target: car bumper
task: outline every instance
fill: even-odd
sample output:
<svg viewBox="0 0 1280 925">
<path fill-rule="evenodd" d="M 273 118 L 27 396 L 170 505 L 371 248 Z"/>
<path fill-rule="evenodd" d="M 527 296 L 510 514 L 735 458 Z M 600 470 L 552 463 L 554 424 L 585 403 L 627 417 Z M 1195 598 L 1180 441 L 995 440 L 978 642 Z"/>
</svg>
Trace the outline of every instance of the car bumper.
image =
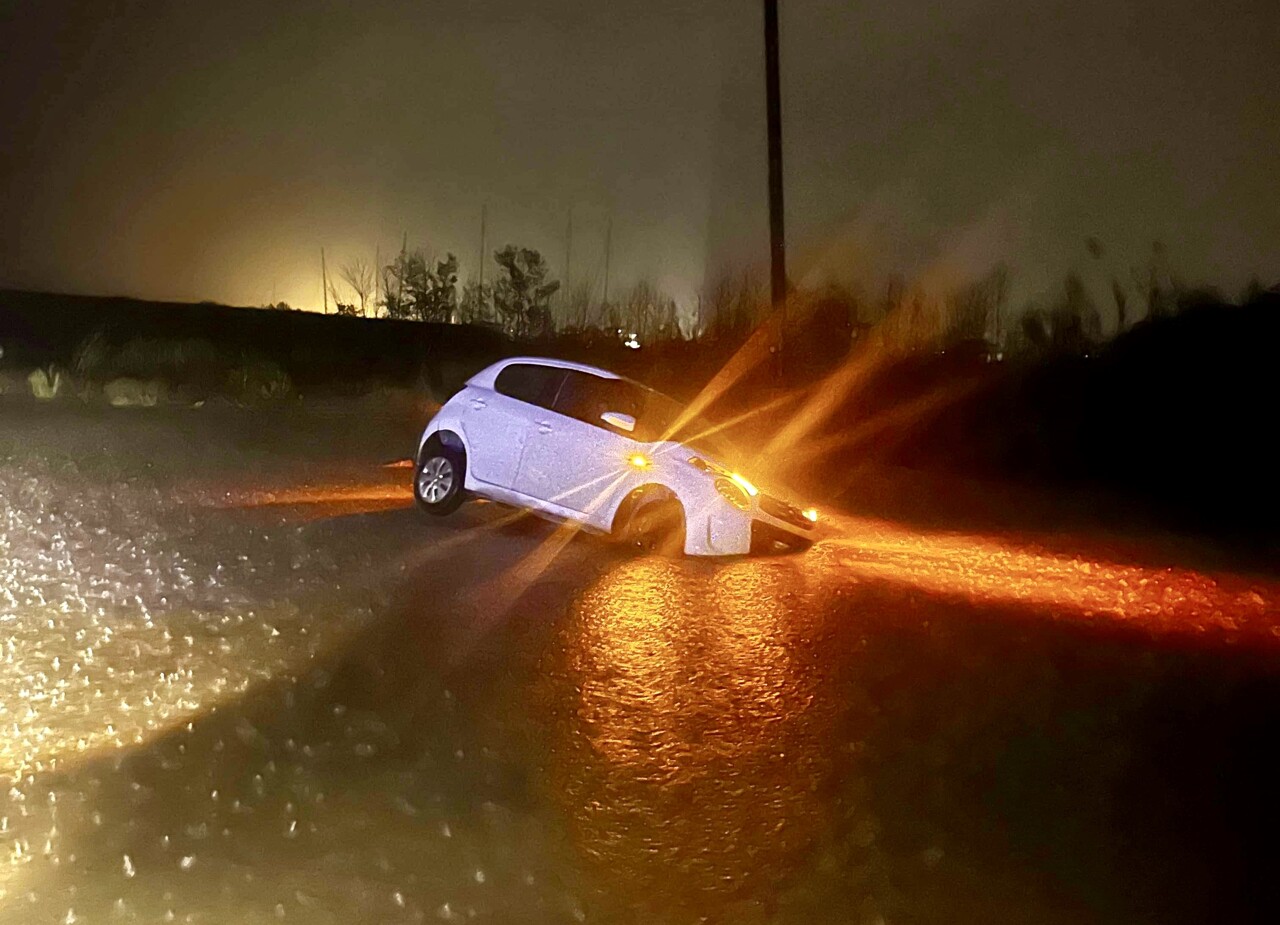
<svg viewBox="0 0 1280 925">
<path fill-rule="evenodd" d="M 691 522 L 686 532 L 686 555 L 723 556 L 775 551 L 780 547 L 805 547 L 814 541 L 814 523 L 806 518 L 797 507 L 769 496 L 759 495 L 749 510 L 741 511 L 718 497 L 702 515 Z"/>
</svg>

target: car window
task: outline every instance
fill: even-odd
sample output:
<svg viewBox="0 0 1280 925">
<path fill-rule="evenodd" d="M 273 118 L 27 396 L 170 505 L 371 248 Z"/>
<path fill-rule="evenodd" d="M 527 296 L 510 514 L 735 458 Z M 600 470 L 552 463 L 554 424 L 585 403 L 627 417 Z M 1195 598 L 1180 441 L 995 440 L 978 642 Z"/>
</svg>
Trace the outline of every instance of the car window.
<svg viewBox="0 0 1280 925">
<path fill-rule="evenodd" d="M 685 407 L 667 396 L 646 387 L 639 387 L 645 398 L 643 411 L 638 417 L 635 438 L 647 442 L 669 440 L 683 443 L 698 451 L 707 453 L 725 463 L 730 463 L 743 455 L 723 434 L 723 428 L 703 418 L 690 415 Z"/>
<path fill-rule="evenodd" d="M 631 383 L 621 380 L 605 378 L 577 371 L 568 371 L 553 409 L 559 413 L 586 423 L 629 436 L 625 431 L 608 425 L 601 419 L 601 415 L 610 411 L 639 417 L 644 405 L 643 391 Z"/>
<path fill-rule="evenodd" d="M 558 368 L 539 365 L 518 363 L 509 365 L 500 371 L 495 381 L 495 390 L 501 394 L 535 405 L 546 408 L 552 408 L 557 392 L 564 377 L 565 371 Z"/>
</svg>

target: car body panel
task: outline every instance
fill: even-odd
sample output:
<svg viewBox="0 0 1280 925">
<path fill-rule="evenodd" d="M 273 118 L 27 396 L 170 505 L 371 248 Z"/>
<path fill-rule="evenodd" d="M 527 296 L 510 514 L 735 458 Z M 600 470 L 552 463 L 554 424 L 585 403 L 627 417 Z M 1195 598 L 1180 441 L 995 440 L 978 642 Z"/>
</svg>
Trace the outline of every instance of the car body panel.
<svg viewBox="0 0 1280 925">
<path fill-rule="evenodd" d="M 516 488 L 522 494 L 549 500 L 591 520 L 607 505 L 630 473 L 629 457 L 639 452 L 640 444 L 620 435 L 549 410 L 540 409 L 521 459 Z"/>
<path fill-rule="evenodd" d="M 465 437 L 468 445 L 502 448 L 502 452 L 484 452 L 468 456 L 467 478 L 503 488 L 514 487 L 520 461 L 531 427 L 527 412 L 520 402 L 496 392 L 468 387 L 449 401 L 461 406 L 456 416 L 458 432 Z"/>
</svg>

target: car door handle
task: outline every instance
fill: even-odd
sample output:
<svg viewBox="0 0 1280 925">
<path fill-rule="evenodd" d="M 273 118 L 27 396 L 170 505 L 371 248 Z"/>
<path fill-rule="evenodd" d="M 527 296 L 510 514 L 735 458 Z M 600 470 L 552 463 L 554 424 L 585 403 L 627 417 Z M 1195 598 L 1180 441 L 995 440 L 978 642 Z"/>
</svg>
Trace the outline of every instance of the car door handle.
<svg viewBox="0 0 1280 925">
<path fill-rule="evenodd" d="M 550 434 L 552 431 L 552 425 L 548 422 L 538 422 L 538 432 L 541 434 Z"/>
<path fill-rule="evenodd" d="M 478 398 L 472 398 L 471 401 L 472 407 L 477 410 L 485 408 L 487 404 L 485 400 Z"/>
</svg>

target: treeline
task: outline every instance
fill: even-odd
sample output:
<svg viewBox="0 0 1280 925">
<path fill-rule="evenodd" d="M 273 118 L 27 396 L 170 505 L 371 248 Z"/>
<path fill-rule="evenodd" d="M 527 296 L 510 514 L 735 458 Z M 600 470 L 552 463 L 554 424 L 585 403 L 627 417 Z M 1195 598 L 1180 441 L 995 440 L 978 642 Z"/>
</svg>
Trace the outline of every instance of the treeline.
<svg viewBox="0 0 1280 925">
<path fill-rule="evenodd" d="M 778 341 L 787 354 L 807 365 L 846 353 L 855 341 L 870 337 L 891 356 L 956 350 L 990 359 L 1089 354 L 1142 319 L 1166 317 L 1193 300 L 1225 299 L 1215 288 L 1190 286 L 1170 269 L 1165 248 L 1157 242 L 1141 267 L 1117 267 L 1097 238 L 1084 241 L 1083 264 L 1066 273 L 1061 283 L 1034 300 L 1011 305 L 1014 277 L 1009 267 L 999 263 L 984 274 L 939 291 L 893 275 L 877 289 L 833 283 L 791 287 Z M 325 283 L 327 301 L 339 315 L 488 327 L 520 341 L 575 340 L 587 345 L 620 342 L 631 348 L 673 341 L 742 342 L 772 317 L 766 278 L 752 269 L 724 270 L 712 276 L 691 303 L 683 305 L 648 280 L 640 280 L 612 295 L 587 278 L 565 287 L 539 251 L 510 244 L 492 252 L 491 266 L 461 283 L 459 259 L 452 252 L 440 257 L 406 247 L 382 267 L 360 258 L 341 264 Z M 1255 282 L 1242 298 L 1264 291 Z"/>
<path fill-rule="evenodd" d="M 616 298 L 595 298 L 596 286 L 587 280 L 565 290 L 539 251 L 509 244 L 493 252 L 489 280 L 482 273 L 462 284 L 457 256 L 449 252 L 442 258 L 405 247 L 392 261 L 380 267 L 358 257 L 338 267 L 334 277 L 324 279 L 326 297 L 338 315 L 487 326 L 520 340 L 544 340 L 558 334 L 609 335 L 638 344 L 682 338 L 675 300 L 647 281 L 636 282 Z M 281 303 L 267 307 L 287 309 L 291 306 Z"/>
</svg>

